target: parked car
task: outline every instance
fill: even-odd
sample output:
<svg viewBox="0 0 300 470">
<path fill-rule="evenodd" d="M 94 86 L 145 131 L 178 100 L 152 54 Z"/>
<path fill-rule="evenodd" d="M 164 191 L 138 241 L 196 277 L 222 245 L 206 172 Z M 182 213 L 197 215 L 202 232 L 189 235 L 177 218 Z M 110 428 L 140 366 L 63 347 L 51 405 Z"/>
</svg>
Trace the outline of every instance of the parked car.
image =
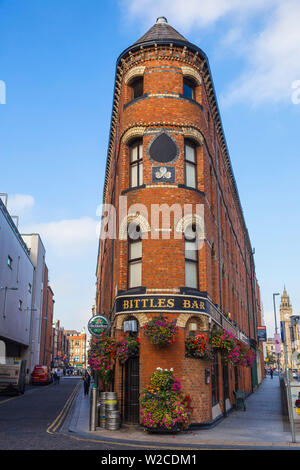
<svg viewBox="0 0 300 470">
<path fill-rule="evenodd" d="M 49 366 L 45 365 L 36 365 L 32 373 L 32 384 L 49 384 L 53 381 L 52 376 Z"/>
<path fill-rule="evenodd" d="M 298 378 L 298 374 L 296 369 L 294 369 L 293 368 L 292 373 L 293 378 L 297 380 Z"/>
</svg>

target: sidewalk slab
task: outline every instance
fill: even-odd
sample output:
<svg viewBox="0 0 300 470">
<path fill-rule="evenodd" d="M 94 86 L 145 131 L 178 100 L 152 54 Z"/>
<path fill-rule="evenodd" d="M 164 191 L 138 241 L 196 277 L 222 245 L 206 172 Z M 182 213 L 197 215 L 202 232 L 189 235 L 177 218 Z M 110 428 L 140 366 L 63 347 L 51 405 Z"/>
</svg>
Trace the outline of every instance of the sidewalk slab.
<svg viewBox="0 0 300 470">
<path fill-rule="evenodd" d="M 230 414 L 212 429 L 201 429 L 184 432 L 175 435 L 167 434 L 162 435 L 148 433 L 139 425 L 125 426 L 116 431 L 110 431 L 99 427 L 94 431 L 89 431 L 90 397 L 83 394 L 83 390 L 80 389 L 71 409 L 68 423 L 64 427 L 64 431 L 95 441 L 102 441 L 139 446 L 158 447 L 165 446 L 177 448 L 209 448 L 264 449 L 300 449 L 300 431 L 297 432 L 296 443 L 292 443 L 289 423 L 281 413 L 281 404 L 279 379 L 276 375 L 273 379 L 266 378 L 257 390 L 246 399 L 246 412 L 234 410 Z"/>
</svg>

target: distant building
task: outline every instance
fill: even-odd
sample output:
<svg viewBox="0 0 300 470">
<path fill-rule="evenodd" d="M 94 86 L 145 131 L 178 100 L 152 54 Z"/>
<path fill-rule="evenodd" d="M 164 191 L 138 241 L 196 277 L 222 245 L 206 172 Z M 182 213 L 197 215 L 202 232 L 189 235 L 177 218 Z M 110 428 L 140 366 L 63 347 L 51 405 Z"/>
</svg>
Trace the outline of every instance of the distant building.
<svg viewBox="0 0 300 470">
<path fill-rule="evenodd" d="M 286 288 L 284 288 L 283 295 L 281 296 L 280 313 L 281 331 L 285 338 L 287 348 L 288 362 L 288 366 L 293 369 L 295 369 L 300 372 L 300 333 L 299 329 L 300 323 L 300 315 L 293 315 L 292 304 L 290 303 L 290 299 L 287 293 Z M 281 346 L 281 359 L 280 357 L 281 368 L 284 369 L 285 361 L 283 343 Z"/>
<path fill-rule="evenodd" d="M 67 330 L 66 333 L 68 337 L 69 341 L 69 358 L 70 365 L 77 368 L 81 368 L 85 369 L 87 364 L 86 360 L 86 355 L 87 337 L 86 332 L 83 326 L 82 332 L 78 332 L 74 330 Z"/>
<path fill-rule="evenodd" d="M 48 269 L 45 264 L 44 282 L 43 301 L 43 311 L 41 333 L 40 363 L 41 364 L 50 366 L 52 358 L 52 324 L 53 322 L 54 296 L 53 292 L 51 288 L 48 284 Z"/>
<path fill-rule="evenodd" d="M 31 320 L 30 343 L 30 355 L 28 358 L 28 365 L 31 373 L 34 367 L 40 363 L 41 341 L 41 332 L 43 313 L 43 297 L 44 285 L 45 263 L 45 259 L 46 251 L 39 234 L 30 234 L 22 235 L 23 239 L 30 251 L 30 258 L 34 266 L 34 279 L 32 289 Z"/>
<path fill-rule="evenodd" d="M 275 353 L 275 343 L 274 338 L 268 338 L 266 342 L 265 343 L 266 352 L 265 353 L 265 362 L 267 366 L 267 367 L 271 366 L 276 368 L 277 356 Z"/>
<path fill-rule="evenodd" d="M 69 364 L 69 341 L 66 330 L 60 326 L 60 321 L 56 320 L 53 324 L 52 329 L 52 356 L 51 367 L 67 367 Z"/>
</svg>

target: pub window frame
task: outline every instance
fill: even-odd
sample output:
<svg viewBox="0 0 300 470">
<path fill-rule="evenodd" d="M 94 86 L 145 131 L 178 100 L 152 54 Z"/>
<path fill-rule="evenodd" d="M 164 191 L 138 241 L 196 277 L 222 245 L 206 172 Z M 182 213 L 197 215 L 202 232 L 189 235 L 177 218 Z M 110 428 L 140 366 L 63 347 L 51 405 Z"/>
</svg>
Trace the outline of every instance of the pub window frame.
<svg viewBox="0 0 300 470">
<path fill-rule="evenodd" d="M 128 270 L 127 281 L 128 289 L 132 288 L 141 287 L 142 283 L 142 233 L 140 225 L 136 225 L 136 229 L 139 228 L 140 236 L 139 236 L 135 239 L 131 238 L 129 232 L 128 235 Z M 132 281 L 132 270 L 133 266 L 137 266 L 140 271 L 138 275 L 140 279 L 140 283 L 132 285 L 131 283 Z M 141 256 L 132 258 L 131 255 L 131 251 L 132 247 L 136 244 L 140 244 L 140 255 Z"/>
<path fill-rule="evenodd" d="M 199 267 L 199 262 L 198 249 L 194 249 L 190 250 L 186 248 L 190 245 L 194 243 L 197 247 L 197 228 L 195 223 L 189 225 L 186 229 L 184 233 L 184 245 L 185 267 L 185 286 L 190 288 L 199 289 L 199 275 L 198 271 Z M 188 279 L 191 279 L 191 275 L 187 275 L 187 270 L 193 266 L 194 271 L 193 275 L 195 275 L 195 281 L 196 281 L 193 285 L 189 285 L 187 282 Z M 192 226 L 192 230 L 195 235 L 192 239 L 191 236 L 187 237 L 187 229 Z"/>
<path fill-rule="evenodd" d="M 184 76 L 183 79 L 183 96 L 186 98 L 193 100 L 195 100 L 196 94 L 196 87 L 197 85 L 193 79 Z"/>
<path fill-rule="evenodd" d="M 133 100 L 143 96 L 144 92 L 144 80 L 143 76 L 139 75 L 141 76 L 134 77 L 131 81 L 129 85 L 129 86 L 131 90 L 131 100 Z"/>
<path fill-rule="evenodd" d="M 129 145 L 129 167 L 130 165 L 129 174 L 130 174 L 129 181 L 131 188 L 141 186 L 143 183 L 143 139 L 139 138 L 132 141 Z M 134 150 L 136 149 L 137 154 L 136 159 L 133 160 Z M 135 176 L 136 184 L 133 183 Z"/>
<path fill-rule="evenodd" d="M 197 189 L 197 144 L 193 141 L 185 138 L 184 143 L 184 156 L 185 178 L 185 186 L 195 189 Z M 188 181 L 188 174 L 191 169 L 193 170 L 193 177 L 194 181 L 191 185 Z M 187 151 L 187 147 L 189 147 L 193 149 L 194 159 L 189 158 L 189 154 Z"/>
<path fill-rule="evenodd" d="M 218 404 L 219 402 L 219 391 L 220 393 L 219 386 L 219 369 L 218 356 L 216 353 L 211 364 L 211 391 L 212 403 L 212 407 Z"/>
</svg>

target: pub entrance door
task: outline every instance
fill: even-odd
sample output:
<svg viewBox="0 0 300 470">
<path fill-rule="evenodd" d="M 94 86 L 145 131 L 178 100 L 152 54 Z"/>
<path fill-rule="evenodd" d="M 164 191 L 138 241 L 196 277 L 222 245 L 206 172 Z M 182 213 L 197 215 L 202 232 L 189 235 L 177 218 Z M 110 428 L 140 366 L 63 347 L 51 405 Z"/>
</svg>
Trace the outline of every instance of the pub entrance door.
<svg viewBox="0 0 300 470">
<path fill-rule="evenodd" d="M 135 356 L 128 359 L 125 364 L 125 374 L 124 380 L 125 384 L 124 403 L 124 422 L 132 424 L 139 424 L 139 356 Z"/>
</svg>

